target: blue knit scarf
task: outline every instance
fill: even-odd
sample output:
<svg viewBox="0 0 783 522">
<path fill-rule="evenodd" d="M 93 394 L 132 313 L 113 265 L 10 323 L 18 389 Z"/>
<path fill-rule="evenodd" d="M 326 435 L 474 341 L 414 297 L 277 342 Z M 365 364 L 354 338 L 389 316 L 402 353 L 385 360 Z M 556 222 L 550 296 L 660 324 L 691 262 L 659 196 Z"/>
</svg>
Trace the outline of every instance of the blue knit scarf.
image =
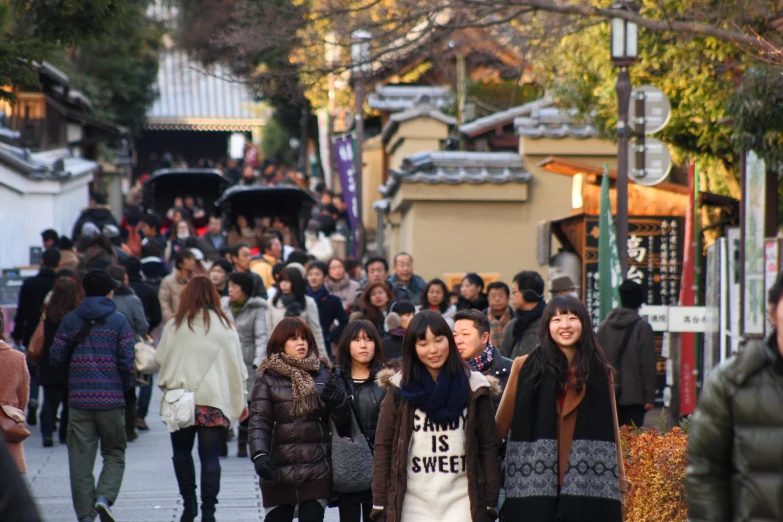
<svg viewBox="0 0 783 522">
<path fill-rule="evenodd" d="M 308 296 L 312 297 L 316 302 L 320 302 L 323 298 L 329 294 L 328 289 L 323 285 L 319 290 L 315 291 L 308 285 L 306 291 Z"/>
<path fill-rule="evenodd" d="M 467 377 L 465 372 L 459 371 L 457 375 L 450 375 L 445 371 L 441 371 L 436 382 L 425 369 L 420 368 L 418 372 L 414 372 L 414 377 L 410 382 L 402 387 L 401 394 L 408 403 L 424 412 L 434 423 L 441 424 L 451 423 L 459 419 L 465 409 L 467 400 Z"/>
</svg>

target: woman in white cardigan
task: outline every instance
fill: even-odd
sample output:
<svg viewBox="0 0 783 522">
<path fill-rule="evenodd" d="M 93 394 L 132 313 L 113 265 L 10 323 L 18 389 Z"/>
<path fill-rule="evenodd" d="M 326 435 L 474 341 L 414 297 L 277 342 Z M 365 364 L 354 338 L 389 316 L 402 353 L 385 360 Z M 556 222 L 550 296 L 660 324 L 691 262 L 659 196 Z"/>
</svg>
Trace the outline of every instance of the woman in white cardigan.
<svg viewBox="0 0 783 522">
<path fill-rule="evenodd" d="M 214 522 L 221 471 L 219 457 L 222 435 L 236 421 L 247 417 L 245 384 L 248 377 L 237 332 L 221 308 L 219 295 L 210 280 L 204 276 L 197 276 L 190 281 L 182 293 L 177 314 L 166 323 L 156 351 L 155 361 L 161 366 L 157 385 L 165 392 L 181 388 L 195 393 L 195 425 L 171 433 L 174 468 L 184 506 L 181 521 L 193 522 L 198 514 L 198 500 L 196 494 L 196 474 L 191 452 L 198 434 L 198 449 L 201 466 L 201 478 L 202 522 Z"/>
<path fill-rule="evenodd" d="M 324 345 L 324 338 L 319 317 L 318 306 L 314 299 L 306 295 L 306 283 L 301 271 L 294 267 L 289 266 L 283 270 L 276 285 L 277 291 L 269 303 L 267 318 L 267 331 L 272 333 L 279 322 L 287 316 L 299 316 L 305 321 L 315 337 L 319 352 L 321 356 L 326 356 L 327 352 Z"/>
</svg>

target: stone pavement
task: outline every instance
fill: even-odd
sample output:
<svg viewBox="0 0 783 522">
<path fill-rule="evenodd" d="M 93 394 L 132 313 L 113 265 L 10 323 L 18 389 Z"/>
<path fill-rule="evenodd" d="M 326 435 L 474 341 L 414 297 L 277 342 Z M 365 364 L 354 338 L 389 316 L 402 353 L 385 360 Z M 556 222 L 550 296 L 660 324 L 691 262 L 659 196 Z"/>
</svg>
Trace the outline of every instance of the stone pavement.
<svg viewBox="0 0 783 522">
<path fill-rule="evenodd" d="M 170 438 L 157 412 L 161 394 L 156 386 L 147 420 L 151 429 L 147 432 L 141 432 L 137 440 L 129 444 L 126 454 L 126 468 L 121 491 L 113 512 L 119 522 L 178 522 L 182 507 L 171 460 Z M 30 428 L 32 434 L 24 444 L 28 468 L 27 481 L 44 520 L 48 522 L 70 522 L 76 520 L 71 501 L 67 448 L 55 442 L 54 448 L 42 448 L 39 425 Z M 216 518 L 220 521 L 243 522 L 256 522 L 264 519 L 261 495 L 253 467 L 249 459 L 236 458 L 236 441 L 228 447 L 230 456 L 221 460 L 222 471 L 221 488 Z M 336 509 L 327 509 L 326 522 L 337 522 L 339 518 Z M 102 462 L 99 451 L 96 460 L 96 480 Z M 194 447 L 194 462 L 199 470 L 198 457 Z"/>
</svg>

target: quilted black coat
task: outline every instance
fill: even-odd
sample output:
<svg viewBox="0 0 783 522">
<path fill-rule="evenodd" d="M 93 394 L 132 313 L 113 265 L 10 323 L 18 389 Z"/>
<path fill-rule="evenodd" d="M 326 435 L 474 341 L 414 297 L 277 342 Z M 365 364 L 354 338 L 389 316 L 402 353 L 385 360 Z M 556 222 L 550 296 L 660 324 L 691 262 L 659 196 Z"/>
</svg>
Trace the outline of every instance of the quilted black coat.
<svg viewBox="0 0 783 522">
<path fill-rule="evenodd" d="M 292 383 L 289 378 L 269 370 L 257 378 L 251 397 L 249 424 L 249 441 L 251 458 L 263 453 L 269 454 L 273 470 L 273 482 L 260 479 L 264 506 L 269 507 L 286 504 L 296 504 L 316 499 L 329 499 L 332 493 L 331 443 L 330 415 L 335 422 L 339 433 L 347 433 L 350 429 L 349 406 L 346 399 L 338 408 L 324 406 L 304 416 L 294 416 L 293 409 Z M 332 377 L 331 370 L 322 364 L 320 371 L 312 374 L 319 394 L 323 391 L 325 385 Z"/>
</svg>

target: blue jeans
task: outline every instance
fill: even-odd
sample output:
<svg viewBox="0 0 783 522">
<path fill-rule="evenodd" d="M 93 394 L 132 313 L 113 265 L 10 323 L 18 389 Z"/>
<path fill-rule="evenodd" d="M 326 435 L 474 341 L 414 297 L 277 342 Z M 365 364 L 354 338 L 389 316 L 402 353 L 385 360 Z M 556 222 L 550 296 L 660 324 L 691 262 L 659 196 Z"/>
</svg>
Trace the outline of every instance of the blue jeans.
<svg viewBox="0 0 783 522">
<path fill-rule="evenodd" d="M 145 419 L 148 412 L 149 406 L 151 399 L 154 375 L 150 375 L 150 385 L 145 387 L 140 387 L 139 392 L 137 407 L 137 417 L 141 419 Z"/>
</svg>

